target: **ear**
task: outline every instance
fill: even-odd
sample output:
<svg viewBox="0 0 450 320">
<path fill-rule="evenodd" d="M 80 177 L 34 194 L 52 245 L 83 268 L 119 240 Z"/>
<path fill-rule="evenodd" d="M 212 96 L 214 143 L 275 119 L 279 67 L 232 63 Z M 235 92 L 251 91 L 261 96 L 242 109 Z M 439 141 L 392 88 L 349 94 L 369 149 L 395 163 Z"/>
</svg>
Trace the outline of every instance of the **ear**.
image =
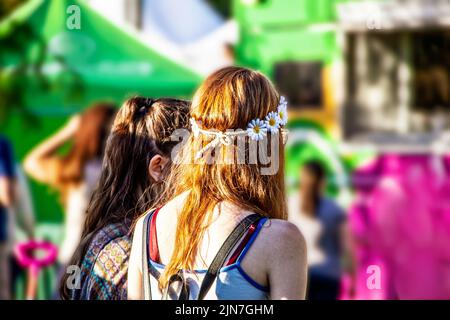
<svg viewBox="0 0 450 320">
<path fill-rule="evenodd" d="M 158 154 L 153 157 L 150 161 L 148 169 L 149 173 L 149 174 L 153 179 L 154 181 L 158 182 L 162 180 L 163 178 L 163 170 L 166 164 L 168 163 L 169 159 Z"/>
</svg>

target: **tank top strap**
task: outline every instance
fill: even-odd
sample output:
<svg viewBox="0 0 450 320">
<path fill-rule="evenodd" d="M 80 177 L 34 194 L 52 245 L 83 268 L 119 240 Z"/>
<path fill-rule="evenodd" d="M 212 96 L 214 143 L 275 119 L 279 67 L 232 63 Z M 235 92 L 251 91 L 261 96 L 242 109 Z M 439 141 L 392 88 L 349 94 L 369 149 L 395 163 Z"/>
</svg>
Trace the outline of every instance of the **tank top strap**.
<svg viewBox="0 0 450 320">
<path fill-rule="evenodd" d="M 240 263 L 251 246 L 256 238 L 265 222 L 269 219 L 267 218 L 263 218 L 253 224 L 249 229 L 243 239 L 233 253 L 226 265 L 231 265 L 235 263 Z"/>
</svg>

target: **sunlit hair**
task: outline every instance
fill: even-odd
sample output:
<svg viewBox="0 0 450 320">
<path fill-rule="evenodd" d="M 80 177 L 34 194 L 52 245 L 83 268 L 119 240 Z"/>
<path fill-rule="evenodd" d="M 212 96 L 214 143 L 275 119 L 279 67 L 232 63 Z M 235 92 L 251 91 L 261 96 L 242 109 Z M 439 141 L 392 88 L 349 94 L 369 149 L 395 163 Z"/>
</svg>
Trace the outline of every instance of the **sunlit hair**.
<svg viewBox="0 0 450 320">
<path fill-rule="evenodd" d="M 135 97 L 126 101 L 118 112 L 107 141 L 100 179 L 89 204 L 80 244 L 73 256 L 69 265 L 80 265 L 93 238 L 103 227 L 115 223 L 123 223 L 132 222 L 141 214 L 153 206 L 162 188 L 162 184 L 153 180 L 148 171 L 150 160 L 156 155 L 161 155 L 170 159 L 171 151 L 177 143 L 170 138 L 175 129 L 188 128 L 189 105 L 187 101 L 169 98 L 162 98 L 154 100 L 142 97 Z M 70 299 L 70 292 L 66 285 L 68 275 L 66 273 L 61 282 L 60 291 L 62 299 Z"/>
<path fill-rule="evenodd" d="M 214 137 L 198 137 L 190 136 L 180 153 L 184 159 L 172 169 L 166 184 L 165 202 L 185 192 L 190 191 L 178 218 L 173 255 L 160 279 L 160 288 L 165 287 L 171 275 L 176 274 L 180 269 L 194 270 L 200 244 L 211 218 L 214 207 L 222 201 L 227 201 L 239 207 L 271 218 L 286 219 L 286 209 L 284 189 L 284 155 L 281 134 L 272 135 L 268 134 L 266 140 L 278 139 L 277 150 L 268 150 L 279 155 L 279 169 L 274 175 L 262 175 L 260 171 L 263 164 L 246 161 L 240 164 L 236 163 L 237 144 L 221 145 L 216 156 L 223 160 L 207 163 L 208 154 L 193 164 L 194 155 Z M 257 118 L 263 119 L 269 112 L 277 110 L 279 96 L 270 81 L 262 73 L 239 67 L 228 67 L 217 71 L 208 77 L 195 94 L 191 108 L 191 115 L 204 129 L 224 131 L 228 129 L 245 129 L 250 120 Z M 245 136 L 247 152 L 249 147 L 249 139 Z"/>
</svg>

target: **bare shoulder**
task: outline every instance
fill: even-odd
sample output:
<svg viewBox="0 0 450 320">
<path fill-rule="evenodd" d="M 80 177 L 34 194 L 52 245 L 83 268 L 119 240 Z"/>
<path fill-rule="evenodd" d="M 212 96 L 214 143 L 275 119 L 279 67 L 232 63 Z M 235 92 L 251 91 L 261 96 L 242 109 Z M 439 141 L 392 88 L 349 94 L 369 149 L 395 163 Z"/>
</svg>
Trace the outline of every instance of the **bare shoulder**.
<svg viewBox="0 0 450 320">
<path fill-rule="evenodd" d="M 186 191 L 176 196 L 172 199 L 170 200 L 161 207 L 161 212 L 163 212 L 168 215 L 177 215 L 178 212 L 183 208 L 184 204 L 186 201 L 190 191 Z"/>
<path fill-rule="evenodd" d="M 181 212 L 188 195 L 189 195 L 189 192 L 185 192 L 179 195 L 178 195 L 166 203 L 161 207 L 159 212 L 158 217 L 156 224 L 158 230 L 164 230 L 176 228 L 177 220 L 179 213 Z"/>
<path fill-rule="evenodd" d="M 274 249 L 285 251 L 294 250 L 298 250 L 302 251 L 306 250 L 306 245 L 305 240 L 302 234 L 298 228 L 292 223 L 284 220 L 276 219 L 269 219 L 264 225 L 261 232 L 269 245 Z"/>
</svg>

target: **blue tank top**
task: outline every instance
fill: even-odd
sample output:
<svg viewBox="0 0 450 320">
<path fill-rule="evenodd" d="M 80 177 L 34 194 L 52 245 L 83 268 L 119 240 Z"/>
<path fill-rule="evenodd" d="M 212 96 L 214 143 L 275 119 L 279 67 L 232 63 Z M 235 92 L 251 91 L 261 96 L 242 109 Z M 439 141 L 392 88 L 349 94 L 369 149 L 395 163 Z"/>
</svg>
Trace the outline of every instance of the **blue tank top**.
<svg viewBox="0 0 450 320">
<path fill-rule="evenodd" d="M 210 300 L 265 300 L 269 299 L 269 288 L 259 284 L 248 275 L 242 268 L 241 263 L 251 246 L 254 242 L 267 218 L 263 218 L 249 228 L 249 230 L 235 250 L 224 267 L 221 268 L 215 282 L 207 293 L 205 299 Z M 149 262 L 159 273 L 163 272 L 165 267 L 160 261 L 156 235 L 156 226 L 155 221 L 158 209 L 153 216 L 150 223 L 151 232 L 149 242 Z M 206 268 L 193 271 L 185 271 L 184 276 L 189 285 L 190 291 L 190 295 L 189 299 L 196 300 L 198 295 L 199 289 L 207 270 Z M 150 279 L 153 300 L 161 299 L 162 295 L 159 289 L 157 278 L 151 274 Z M 177 298 L 169 295 L 169 299 L 173 299 Z"/>
</svg>

